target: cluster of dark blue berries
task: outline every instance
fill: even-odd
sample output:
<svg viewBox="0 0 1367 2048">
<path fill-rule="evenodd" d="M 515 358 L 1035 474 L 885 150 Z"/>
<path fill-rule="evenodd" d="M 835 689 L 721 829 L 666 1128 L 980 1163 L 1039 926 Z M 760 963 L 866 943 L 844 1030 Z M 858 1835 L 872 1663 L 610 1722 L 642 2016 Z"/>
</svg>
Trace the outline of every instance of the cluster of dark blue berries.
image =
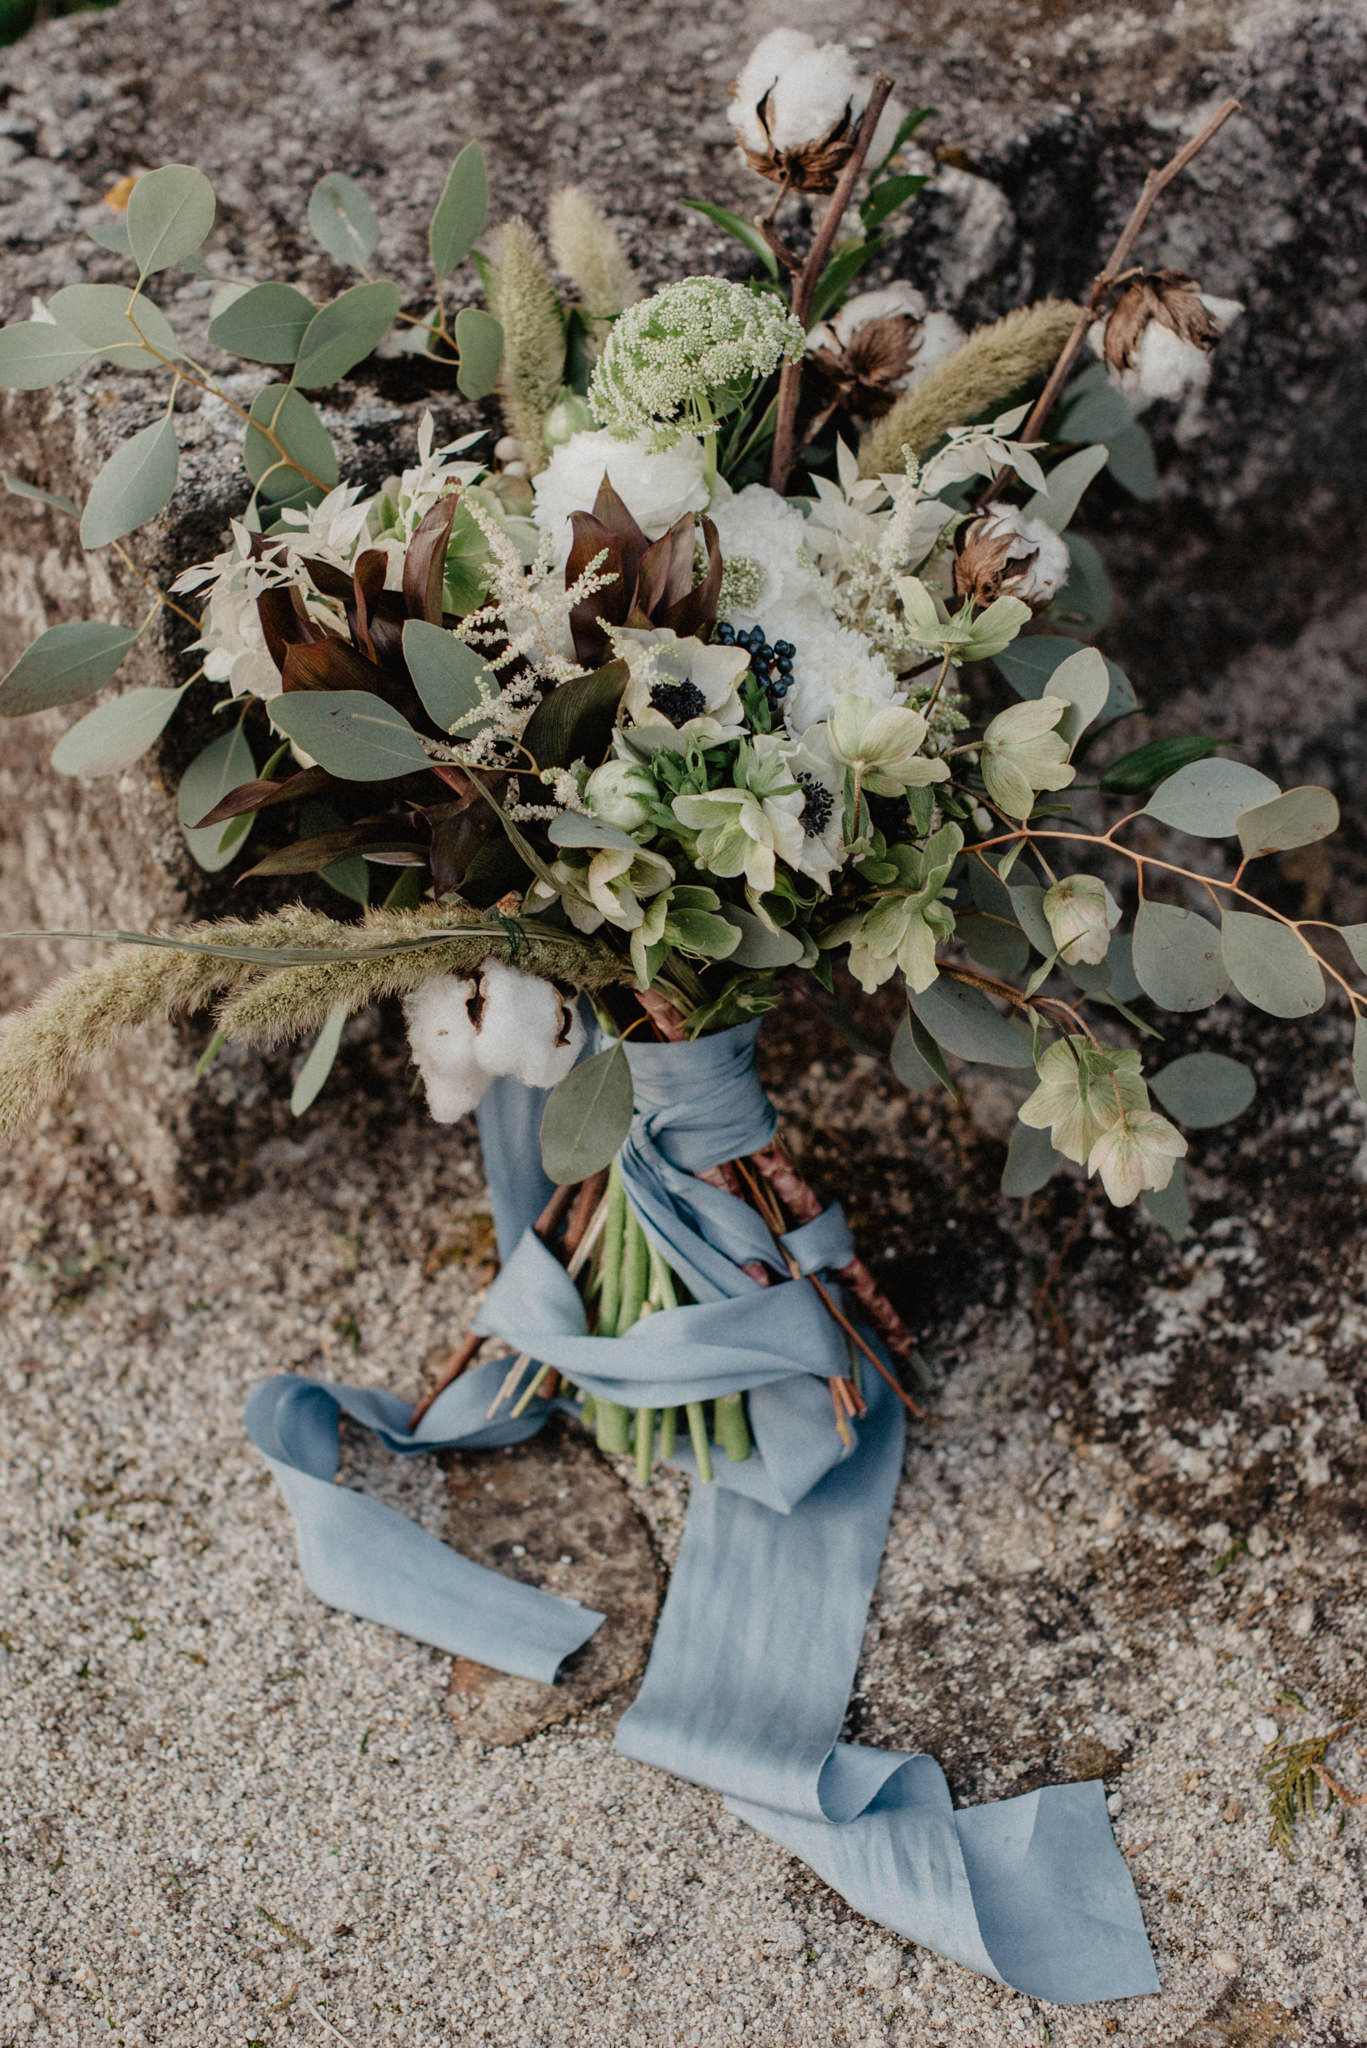
<svg viewBox="0 0 1367 2048">
<path fill-rule="evenodd" d="M 720 644 L 741 647 L 749 652 L 751 671 L 764 688 L 775 709 L 787 694 L 793 682 L 793 661 L 797 650 L 794 644 L 784 639 L 769 642 L 761 625 L 757 624 L 745 632 L 739 632 L 729 623 L 723 622 L 716 628 L 716 639 Z"/>
</svg>

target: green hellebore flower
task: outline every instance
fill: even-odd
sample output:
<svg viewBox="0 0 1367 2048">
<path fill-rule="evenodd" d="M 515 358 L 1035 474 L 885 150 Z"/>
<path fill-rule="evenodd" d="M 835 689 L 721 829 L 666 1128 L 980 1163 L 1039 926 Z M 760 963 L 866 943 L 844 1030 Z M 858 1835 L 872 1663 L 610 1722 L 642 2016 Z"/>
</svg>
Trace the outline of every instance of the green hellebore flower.
<svg viewBox="0 0 1367 2048">
<path fill-rule="evenodd" d="M 922 712 L 900 706 L 879 706 L 859 695 L 843 694 L 838 697 L 827 725 L 827 739 L 832 755 L 855 772 L 866 791 L 894 797 L 913 787 L 921 787 L 949 778 L 948 764 L 921 753 L 929 726 Z"/>
<path fill-rule="evenodd" d="M 994 658 L 1012 642 L 1032 615 L 1029 605 L 1011 596 L 1000 597 L 977 613 L 970 598 L 955 613 L 942 616 L 943 609 L 929 589 L 916 577 L 897 578 L 897 586 L 906 614 L 919 645 L 944 653 L 956 668 L 964 662 Z"/>
<path fill-rule="evenodd" d="M 1016 703 L 994 717 L 985 730 L 980 750 L 980 767 L 989 798 L 1009 816 L 1024 821 L 1030 817 L 1037 791 L 1065 789 L 1075 778 L 1076 771 L 1068 760 L 1069 745 L 1055 729 L 1070 707 L 1065 700 L 1046 695 Z"/>
<path fill-rule="evenodd" d="M 1099 1173 L 1106 1196 L 1116 1206 L 1128 1206 L 1146 1189 L 1160 1191 L 1169 1185 L 1178 1159 L 1187 1153 L 1187 1141 L 1168 1120 L 1150 1108 L 1121 1116 L 1099 1136 L 1087 1157 L 1088 1177 Z"/>
<path fill-rule="evenodd" d="M 1055 1039 L 1036 1061 L 1039 1084 L 1017 1113 L 1021 1122 L 1032 1129 L 1048 1129 L 1056 1152 L 1080 1165 L 1086 1163 L 1100 1136 L 1121 1118 L 1148 1110 L 1148 1093 L 1140 1071 L 1140 1054 L 1131 1050 L 1114 1051 L 1094 1046 L 1080 1037 Z"/>
</svg>

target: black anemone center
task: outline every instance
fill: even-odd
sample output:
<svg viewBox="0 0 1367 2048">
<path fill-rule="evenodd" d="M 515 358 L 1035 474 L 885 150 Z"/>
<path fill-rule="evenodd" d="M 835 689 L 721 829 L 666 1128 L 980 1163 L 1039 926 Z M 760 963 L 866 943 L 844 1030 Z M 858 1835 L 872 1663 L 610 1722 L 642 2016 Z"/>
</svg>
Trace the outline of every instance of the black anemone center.
<svg viewBox="0 0 1367 2048">
<path fill-rule="evenodd" d="M 702 692 L 690 678 L 676 683 L 658 681 L 651 685 L 649 700 L 651 707 L 661 712 L 676 729 L 680 728 L 689 720 L 706 712 L 706 700 Z"/>
<path fill-rule="evenodd" d="M 820 836 L 830 822 L 834 806 L 833 796 L 829 789 L 813 775 L 805 771 L 798 771 L 796 778 L 806 794 L 800 820 L 806 837 Z"/>
</svg>

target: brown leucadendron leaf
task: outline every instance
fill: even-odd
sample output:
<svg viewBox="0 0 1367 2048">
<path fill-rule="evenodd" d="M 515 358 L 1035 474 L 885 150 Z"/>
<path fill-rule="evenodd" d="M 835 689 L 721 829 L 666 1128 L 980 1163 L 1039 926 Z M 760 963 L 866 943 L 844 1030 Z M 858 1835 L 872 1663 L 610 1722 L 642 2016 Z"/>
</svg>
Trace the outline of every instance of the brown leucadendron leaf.
<svg viewBox="0 0 1367 2048">
<path fill-rule="evenodd" d="M 372 821 L 315 834 L 270 853 L 238 878 L 318 872 L 343 856 L 359 854 L 385 865 L 426 865 L 426 851 L 418 842 L 385 832 Z"/>
<path fill-rule="evenodd" d="M 211 811 L 195 823 L 195 829 L 228 822 L 233 818 L 278 804 L 312 797 L 337 786 L 335 778 L 320 767 L 310 767 L 279 780 L 257 780 L 240 785 L 227 793 Z"/>
<path fill-rule="evenodd" d="M 454 492 L 436 501 L 423 517 L 406 552 L 402 580 L 402 593 L 406 616 L 441 625 L 443 617 L 443 587 L 447 548 L 459 499 Z"/>
<path fill-rule="evenodd" d="M 692 515 L 686 515 L 648 548 L 640 564 L 635 607 L 649 623 L 655 621 L 666 607 L 677 604 L 692 589 L 695 548 Z"/>
<path fill-rule="evenodd" d="M 691 637 L 715 622 L 721 590 L 723 563 L 717 532 L 713 523 L 704 516 L 702 523 L 703 540 L 709 566 L 702 581 L 692 584 L 681 598 L 658 615 L 657 623 L 669 627 L 682 637 Z M 690 579 L 692 572 L 692 561 L 690 556 Z"/>
<path fill-rule="evenodd" d="M 353 620 L 351 629 L 359 651 L 373 662 L 379 659 L 371 630 L 371 611 L 384 589 L 388 563 L 386 555 L 380 549 L 366 549 L 356 560 L 353 571 Z"/>
<path fill-rule="evenodd" d="M 571 608 L 571 630 L 577 659 L 584 667 L 595 667 L 611 657 L 611 640 L 606 626 L 626 624 L 636 585 L 625 573 L 622 540 L 592 514 L 577 511 L 571 515 L 573 541 L 566 569 L 567 586 L 571 584 L 596 560 L 599 573 L 614 579 Z"/>
<path fill-rule="evenodd" d="M 390 694 L 383 671 L 349 644 L 332 635 L 307 645 L 292 645 L 287 649 L 282 672 L 285 692 L 307 690 L 321 691 L 360 690 L 388 699 Z"/>
<path fill-rule="evenodd" d="M 298 592 L 293 586 L 276 586 L 261 593 L 257 600 L 257 607 L 268 651 L 277 669 L 284 675 L 286 656 L 290 647 L 315 643 L 328 637 L 324 628 L 308 617 Z"/>
</svg>

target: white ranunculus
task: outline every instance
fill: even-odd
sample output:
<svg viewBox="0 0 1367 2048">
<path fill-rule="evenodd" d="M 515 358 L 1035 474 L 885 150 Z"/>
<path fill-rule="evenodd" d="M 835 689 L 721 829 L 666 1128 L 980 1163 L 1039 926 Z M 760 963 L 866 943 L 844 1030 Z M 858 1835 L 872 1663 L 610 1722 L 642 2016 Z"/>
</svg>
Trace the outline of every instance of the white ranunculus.
<svg viewBox="0 0 1367 2048">
<path fill-rule="evenodd" d="M 685 515 L 705 510 L 709 491 L 703 475 L 705 454 L 701 441 L 685 436 L 666 449 L 653 449 L 642 439 L 620 439 L 604 429 L 578 433 L 554 449 L 545 468 L 534 478 L 535 520 L 541 531 L 551 536 L 556 564 L 564 566 L 573 542 L 569 516 L 575 511 L 591 512 L 604 474 L 647 536 L 656 539 Z"/>
<path fill-rule="evenodd" d="M 807 521 L 794 505 L 766 486 L 755 483 L 730 496 L 718 496 L 709 513 L 717 531 L 723 562 L 745 560 L 758 572 L 753 599 L 744 606 L 728 606 L 726 617 L 742 629 L 761 622 L 772 637 L 784 634 L 778 619 L 797 604 L 826 608 L 825 586 L 807 554 Z"/>
</svg>

